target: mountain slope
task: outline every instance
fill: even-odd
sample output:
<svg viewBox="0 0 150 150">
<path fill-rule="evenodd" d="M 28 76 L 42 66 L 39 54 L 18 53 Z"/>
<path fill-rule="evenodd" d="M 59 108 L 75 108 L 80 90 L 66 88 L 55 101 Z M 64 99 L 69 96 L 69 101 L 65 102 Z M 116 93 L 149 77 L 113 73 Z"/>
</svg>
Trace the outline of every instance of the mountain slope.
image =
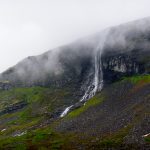
<svg viewBox="0 0 150 150">
<path fill-rule="evenodd" d="M 39 114 L 41 109 L 44 108 L 44 101 L 43 106 L 37 107 L 38 112 L 34 109 L 32 113 L 28 114 L 30 111 L 21 110 L 17 112 L 7 114 L 0 117 L 1 121 L 1 129 L 2 127 L 0 138 L 1 148 L 6 149 L 16 147 L 18 146 L 18 141 L 24 147 L 28 149 L 37 149 L 41 147 L 44 147 L 52 150 L 54 146 L 59 147 L 55 149 L 89 149 L 112 148 L 119 149 L 123 147 L 127 149 L 135 149 L 148 148 L 149 142 L 149 136 L 143 136 L 149 134 L 150 110 L 149 111 L 150 99 L 149 95 L 150 85 L 150 75 L 144 75 L 142 76 L 138 76 L 127 78 L 106 87 L 99 93 L 94 97 L 88 101 L 85 105 L 71 112 L 63 118 L 56 121 L 52 120 L 49 114 L 43 113 Z M 19 118 L 14 118 L 17 116 Z"/>
<path fill-rule="evenodd" d="M 20 62 L 7 70 L 0 75 L 0 149 L 89 149 L 112 148 L 119 149 L 123 147 L 126 149 L 139 149 L 149 147 L 149 140 L 150 127 L 149 129 L 150 115 L 149 109 L 150 101 L 149 93 L 150 87 L 150 26 L 150 17 L 145 19 L 110 28 L 85 39 L 82 39 L 73 43 L 47 52 L 41 55 L 29 57 Z M 70 107 L 69 111 L 61 118 L 60 116 L 67 107 Z"/>
<path fill-rule="evenodd" d="M 90 141 L 91 143 L 94 136 L 94 143 L 99 148 L 103 146 L 105 147 L 104 143 L 110 142 L 108 146 L 116 147 L 120 145 L 126 144 L 130 149 L 130 144 L 139 147 L 143 144 L 146 144 L 146 139 L 144 139 L 143 135 L 149 134 L 150 129 L 149 125 L 150 119 L 150 108 L 149 110 L 150 102 L 149 92 L 150 88 L 150 78 L 149 74 L 144 76 L 137 76 L 129 78 L 125 78 L 125 79 L 115 83 L 103 89 L 102 93 L 99 93 L 85 104 L 86 105 L 71 112 L 64 118 L 60 122 L 56 129 L 64 133 L 70 133 L 74 132 L 83 138 L 92 139 L 83 145 L 88 145 Z M 80 144 L 82 145 L 82 141 Z"/>
<path fill-rule="evenodd" d="M 110 68 L 117 72 L 128 72 L 135 73 L 147 71 L 147 72 L 150 70 L 143 70 L 147 67 L 149 67 L 146 61 L 149 57 L 149 52 L 150 42 L 149 44 L 150 36 L 150 18 L 145 18 L 145 19 L 132 22 L 115 27 L 110 28 L 103 31 L 87 38 L 85 38 L 70 44 L 47 52 L 41 55 L 29 57 L 25 59 L 1 74 L 1 80 L 9 80 L 13 85 L 22 86 L 26 86 L 41 85 L 48 86 L 52 85 L 57 86 L 64 86 L 73 82 L 75 84 L 82 83 L 82 79 L 84 79 L 88 76 L 89 72 L 92 74 L 93 70 L 95 50 L 96 50 L 98 46 L 101 47 L 102 51 L 103 69 Z M 114 56 L 116 60 L 111 60 Z M 125 68 L 121 65 L 126 64 Z M 119 70 L 118 65 L 122 66 Z M 136 66 L 138 68 L 132 68 Z"/>
</svg>

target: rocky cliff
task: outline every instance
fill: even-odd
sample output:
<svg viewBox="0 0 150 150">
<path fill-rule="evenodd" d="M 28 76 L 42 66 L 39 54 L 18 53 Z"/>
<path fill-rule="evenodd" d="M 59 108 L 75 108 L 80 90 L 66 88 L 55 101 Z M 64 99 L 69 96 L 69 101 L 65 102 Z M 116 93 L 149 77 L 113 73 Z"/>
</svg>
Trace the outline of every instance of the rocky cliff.
<svg viewBox="0 0 150 150">
<path fill-rule="evenodd" d="M 147 19 L 140 20 L 115 27 L 106 30 L 84 39 L 82 39 L 73 43 L 47 52 L 41 55 L 29 57 L 25 59 L 1 74 L 1 80 L 7 80 L 11 82 L 15 86 L 33 86 L 37 85 L 50 87 L 49 86 L 63 87 L 68 85 L 77 86 L 77 88 L 85 90 L 85 86 L 90 82 L 94 75 L 94 59 L 95 51 L 98 45 L 103 45 L 102 52 L 102 67 L 104 74 L 104 83 L 110 83 L 120 78 L 125 75 L 129 76 L 134 74 L 149 73 L 150 69 L 149 70 L 150 62 L 149 64 L 150 53 L 149 49 L 150 45 L 150 18 L 145 18 Z"/>
</svg>

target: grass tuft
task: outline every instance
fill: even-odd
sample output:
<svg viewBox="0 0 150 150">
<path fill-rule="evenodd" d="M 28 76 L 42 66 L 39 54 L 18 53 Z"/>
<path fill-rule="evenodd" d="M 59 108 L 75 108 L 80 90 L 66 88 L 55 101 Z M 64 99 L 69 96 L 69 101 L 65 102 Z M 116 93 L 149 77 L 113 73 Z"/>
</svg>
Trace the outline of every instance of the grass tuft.
<svg viewBox="0 0 150 150">
<path fill-rule="evenodd" d="M 126 77 L 123 79 L 131 82 L 134 84 L 136 84 L 142 81 L 142 82 L 149 83 L 150 81 L 150 75 L 138 75 L 130 77 Z"/>
<path fill-rule="evenodd" d="M 67 115 L 67 117 L 70 117 L 71 118 L 79 116 L 80 114 L 84 112 L 90 107 L 95 106 L 99 104 L 103 101 L 103 97 L 102 96 L 98 94 L 98 95 L 95 96 L 86 102 L 85 105 L 79 108 L 74 110 Z"/>
</svg>

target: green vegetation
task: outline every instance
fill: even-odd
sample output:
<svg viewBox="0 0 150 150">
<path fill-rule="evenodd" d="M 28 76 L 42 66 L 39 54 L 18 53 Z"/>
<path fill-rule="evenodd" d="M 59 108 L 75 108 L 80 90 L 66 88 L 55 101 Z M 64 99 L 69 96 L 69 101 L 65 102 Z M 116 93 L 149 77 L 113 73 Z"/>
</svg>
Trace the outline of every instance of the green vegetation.
<svg viewBox="0 0 150 150">
<path fill-rule="evenodd" d="M 0 126 L 2 128 L 6 128 L 7 126 L 7 130 L 4 132 L 0 133 L 0 135 L 7 135 L 11 134 L 16 131 L 21 131 L 39 123 L 43 118 L 42 113 L 42 112 L 46 110 L 41 110 L 44 108 L 40 108 L 40 104 L 42 100 L 44 101 L 43 93 L 48 90 L 48 89 L 40 87 L 32 87 L 28 88 L 16 88 L 6 91 L 1 91 L 0 94 L 0 99 L 1 111 L 6 109 L 8 105 L 13 107 L 13 104 L 24 101 L 25 102 L 28 104 L 22 108 L 15 111 L 14 112 L 6 113 L 0 115 L 0 119 L 2 122 Z M 36 107 L 34 107 L 34 106 L 36 102 Z"/>
<path fill-rule="evenodd" d="M 14 88 L 7 91 L 0 91 L 0 110 L 4 110 L 2 109 L 10 105 L 17 103 L 21 101 L 25 101 L 29 104 L 33 104 L 31 103 L 37 104 L 37 102 L 41 104 L 48 104 L 50 99 L 51 101 L 55 99 L 55 102 L 61 99 L 66 99 L 69 95 L 70 97 L 70 91 L 72 91 L 68 88 L 60 89 L 51 88 L 37 87 L 23 87 L 21 88 Z"/>
<path fill-rule="evenodd" d="M 123 139 L 129 132 L 132 127 L 132 125 L 128 125 L 127 127 L 123 128 L 112 134 L 111 132 L 110 135 L 109 135 L 101 141 L 100 142 L 99 144 L 103 147 L 117 147 L 121 145 L 122 143 L 123 145 Z"/>
<path fill-rule="evenodd" d="M 91 140 L 98 138 L 96 137 L 86 137 L 82 139 L 83 135 L 78 135 L 78 133 L 71 132 L 61 133 L 56 133 L 56 131 L 53 131 L 53 126 L 55 129 L 62 119 L 59 119 L 49 124 L 43 124 L 44 121 L 49 121 L 52 113 L 58 108 L 70 101 L 72 91 L 66 88 L 62 89 L 49 88 L 39 87 L 30 87 L 28 88 L 16 88 L 6 91 L 0 91 L 0 110 L 4 110 L 7 107 L 22 101 L 27 103 L 26 106 L 16 111 L 9 113 L 1 114 L 0 117 L 1 124 L 0 125 L 0 149 L 7 149 L 24 150 L 29 149 L 50 150 L 55 150 L 68 147 L 73 147 L 72 143 L 77 144 L 92 146 Z M 108 91 L 109 93 L 104 89 L 101 93 L 99 93 L 88 101 L 81 107 L 70 112 L 64 119 L 71 121 L 85 112 L 92 111 L 94 106 L 101 105 L 104 99 L 109 100 L 109 96 L 110 96 L 114 93 L 114 98 L 118 99 L 117 91 L 115 94 L 114 92 L 118 90 L 123 83 L 122 82 L 131 84 L 132 82 L 133 85 L 131 89 L 127 90 L 129 94 L 130 91 L 134 95 L 133 91 L 137 92 L 142 86 L 150 82 L 150 75 L 139 75 L 135 76 L 129 77 L 124 78 L 121 82 L 117 82 L 117 83 L 112 89 Z M 103 139 L 99 138 L 96 142 L 96 146 L 105 148 L 110 147 L 117 147 L 122 145 L 124 138 L 129 132 L 137 122 L 141 121 L 141 119 L 146 112 L 145 107 L 140 104 L 138 105 L 134 105 L 133 109 L 136 114 L 135 118 L 132 123 L 125 127 L 115 132 L 109 133 L 102 135 Z M 146 137 L 144 142 L 150 143 L 150 138 Z M 19 133 L 25 133 L 24 135 L 18 136 L 13 136 Z M 124 100 L 122 96 L 119 100 Z M 7 129 L 3 131 L 2 129 Z M 129 107 L 126 109 L 130 109 Z"/>
<path fill-rule="evenodd" d="M 5 138 L 1 138 L 0 141 L 0 149 L 13 149 L 18 150 L 23 149 L 21 150 L 32 149 L 44 149 L 42 150 L 48 149 L 55 150 L 61 147 L 64 143 L 65 142 L 62 136 L 52 131 L 50 127 L 49 129 L 48 127 L 46 128 L 42 128 L 30 131 L 21 136 L 17 136 L 13 137 L 13 136 Z"/>
<path fill-rule="evenodd" d="M 4 118 L 5 119 L 16 116 L 20 121 L 27 121 L 27 120 L 39 117 L 45 113 L 48 112 L 53 112 L 54 110 L 62 105 L 68 101 L 66 100 L 70 100 L 70 90 L 66 88 L 66 89 L 45 88 L 43 87 L 27 87 L 25 88 L 14 88 L 10 90 L 6 91 L 0 91 L 0 112 L 1 112 L 7 109 L 7 107 L 11 107 L 16 104 L 20 102 L 24 102 L 28 105 L 25 106 L 21 109 L 18 111 L 20 112 L 15 115 L 10 114 L 6 115 L 0 115 L 0 119 Z"/>
<path fill-rule="evenodd" d="M 103 97 L 99 94 L 95 96 L 86 102 L 85 105 L 84 105 L 81 107 L 77 109 L 76 109 L 68 114 L 67 117 L 71 117 L 71 118 L 79 116 L 81 113 L 85 112 L 88 108 L 99 104 L 103 101 Z"/>
<path fill-rule="evenodd" d="M 135 75 L 137 76 L 127 77 L 123 78 L 124 81 L 129 81 L 133 83 L 134 84 L 138 83 L 142 81 L 146 83 L 149 83 L 150 81 L 150 75 Z"/>
<path fill-rule="evenodd" d="M 21 101 L 26 101 L 27 103 L 31 103 L 36 102 L 42 100 L 43 95 L 42 94 L 47 90 L 48 90 L 47 88 L 37 87 L 32 87 L 28 88 L 14 88 L 10 90 L 6 91 L 1 91 L 0 94 L 0 102 L 1 106 L 0 108 L 1 110 L 10 105 L 17 103 Z"/>
<path fill-rule="evenodd" d="M 150 136 L 148 136 L 144 138 L 145 142 L 150 143 Z"/>
<path fill-rule="evenodd" d="M 39 87 L 24 87 L 20 88 L 14 88 L 7 91 L 0 90 L 0 95 L 0 123 L 1 121 L 0 128 L 0 149 L 13 149 L 18 150 L 23 149 L 21 150 L 30 149 L 39 149 L 43 150 L 48 149 L 57 149 L 62 145 L 63 141 L 61 137 L 59 134 L 52 132 L 51 129 L 46 128 L 42 128 L 40 126 L 42 123 L 51 117 L 50 114 L 58 108 L 62 106 L 68 100 L 70 100 L 71 94 L 70 95 L 71 91 L 69 88 L 60 89 Z M 7 110 L 8 107 L 12 108 L 17 104 L 21 105 L 20 104 L 21 102 L 25 102 L 27 104 L 20 109 L 17 109 L 13 111 L 3 113 L 3 110 Z M 14 136 L 15 134 L 20 133 L 24 133 L 22 132 L 27 132 L 27 133 L 21 136 Z M 38 129 L 37 131 L 37 127 L 42 129 Z M 6 129 L 3 131 L 1 130 Z"/>
</svg>

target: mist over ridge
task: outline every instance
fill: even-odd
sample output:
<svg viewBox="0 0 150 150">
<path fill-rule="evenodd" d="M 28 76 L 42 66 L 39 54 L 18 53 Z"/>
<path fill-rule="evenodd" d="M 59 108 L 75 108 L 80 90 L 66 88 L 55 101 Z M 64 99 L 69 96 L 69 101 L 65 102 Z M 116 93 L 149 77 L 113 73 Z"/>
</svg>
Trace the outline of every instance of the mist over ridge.
<svg viewBox="0 0 150 150">
<path fill-rule="evenodd" d="M 149 50 L 150 43 L 149 39 L 150 25 L 150 17 L 138 20 L 117 26 L 108 28 L 103 31 L 76 41 L 68 45 L 62 46 L 57 48 L 53 50 L 48 51 L 40 55 L 36 56 L 31 56 L 26 58 L 22 61 L 17 64 L 13 67 L 10 68 L 1 74 L 1 79 L 8 80 L 13 83 L 22 84 L 20 83 L 32 85 L 34 83 L 43 85 L 47 82 L 51 82 L 60 81 L 64 78 L 66 81 L 64 82 L 70 82 L 67 80 L 71 80 L 73 74 L 75 75 L 77 80 L 86 69 L 86 65 L 92 66 L 94 55 L 94 51 L 99 44 L 104 45 L 102 51 L 102 56 L 103 53 L 109 55 L 109 52 L 106 51 L 117 51 L 119 52 L 130 51 L 134 49 L 143 49 L 144 51 Z"/>
</svg>

